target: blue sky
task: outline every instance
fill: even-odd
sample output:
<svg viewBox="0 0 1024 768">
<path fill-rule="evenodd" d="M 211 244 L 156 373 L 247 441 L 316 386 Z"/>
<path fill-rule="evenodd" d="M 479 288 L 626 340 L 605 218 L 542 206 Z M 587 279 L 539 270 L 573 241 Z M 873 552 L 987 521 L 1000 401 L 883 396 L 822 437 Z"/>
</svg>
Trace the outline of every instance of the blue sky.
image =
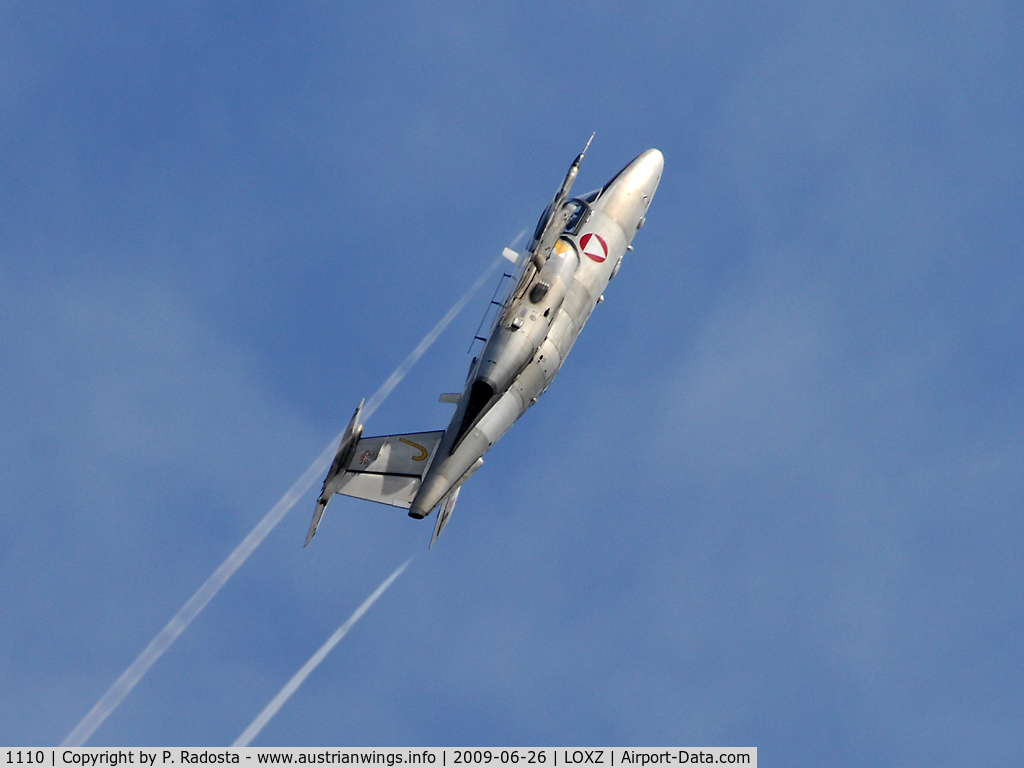
<svg viewBox="0 0 1024 768">
<path fill-rule="evenodd" d="M 643 232 L 549 392 L 489 454 L 436 548 L 427 552 L 431 525 L 367 502 L 336 498 L 313 545 L 301 548 L 314 497 L 303 500 L 89 741 L 91 745 L 229 744 L 365 596 L 413 551 L 415 561 L 259 736 L 256 745 L 749 745 L 777 764 L 961 764 L 1022 757 L 1024 735 L 1024 473 L 1024 258 L 1024 14 L 1019 4 L 594 3 L 576 6 L 397 3 L 367 11 L 350 4 L 9 4 L 0 6 L 0 606 L 0 744 L 57 744 L 423 336 L 522 227 L 531 227 L 586 138 L 597 131 L 577 185 L 596 188 L 648 146 L 665 152 L 666 171 Z M 451 412 L 436 396 L 462 386 L 468 346 L 490 292 L 485 288 L 366 426 L 369 433 L 443 428 Z"/>
</svg>

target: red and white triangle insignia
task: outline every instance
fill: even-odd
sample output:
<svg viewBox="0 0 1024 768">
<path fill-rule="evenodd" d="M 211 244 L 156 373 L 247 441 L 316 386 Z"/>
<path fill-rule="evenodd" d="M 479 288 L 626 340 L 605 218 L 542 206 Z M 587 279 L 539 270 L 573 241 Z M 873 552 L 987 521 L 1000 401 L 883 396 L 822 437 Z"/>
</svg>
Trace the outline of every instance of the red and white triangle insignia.
<svg viewBox="0 0 1024 768">
<path fill-rule="evenodd" d="M 607 258 L 608 250 L 606 243 L 600 236 L 595 233 L 588 233 L 581 238 L 580 244 L 584 254 L 594 261 L 598 263 L 604 262 Z"/>
</svg>

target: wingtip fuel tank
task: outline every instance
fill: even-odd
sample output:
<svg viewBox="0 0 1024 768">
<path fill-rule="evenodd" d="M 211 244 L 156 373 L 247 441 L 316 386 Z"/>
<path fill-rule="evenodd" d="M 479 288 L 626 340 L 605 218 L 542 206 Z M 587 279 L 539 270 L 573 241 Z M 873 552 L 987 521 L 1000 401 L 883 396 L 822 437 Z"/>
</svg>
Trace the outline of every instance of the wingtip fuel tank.
<svg viewBox="0 0 1024 768">
<path fill-rule="evenodd" d="M 334 492 L 406 507 L 411 517 L 422 519 L 441 506 L 431 545 L 448 522 L 462 486 L 483 462 L 483 457 L 522 414 L 538 401 L 558 372 L 582 328 L 615 275 L 638 230 L 644 225 L 649 207 L 662 176 L 664 157 L 657 148 L 641 153 L 601 188 L 580 198 L 568 198 L 590 141 L 570 166 L 563 183 L 543 213 L 523 259 L 519 259 L 521 273 L 503 302 L 481 354 L 475 359 L 461 395 L 443 396 L 457 408 L 444 432 L 361 439 L 360 406 L 346 432 L 321 492 L 306 543 L 311 540 L 330 497 Z M 383 465 L 371 449 L 382 440 L 400 453 L 403 442 L 420 449 L 422 456 L 401 457 Z M 372 483 L 361 475 L 375 474 Z"/>
</svg>

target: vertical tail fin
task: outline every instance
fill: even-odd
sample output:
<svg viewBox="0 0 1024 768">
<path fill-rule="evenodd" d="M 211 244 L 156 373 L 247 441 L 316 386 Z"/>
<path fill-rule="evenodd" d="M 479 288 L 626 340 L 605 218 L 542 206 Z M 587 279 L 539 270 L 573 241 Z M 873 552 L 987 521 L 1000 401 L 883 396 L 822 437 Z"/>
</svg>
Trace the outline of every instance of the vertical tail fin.
<svg viewBox="0 0 1024 768">
<path fill-rule="evenodd" d="M 461 488 L 468 479 L 483 465 L 484 461 L 481 457 L 472 465 L 443 499 L 440 505 L 438 516 L 432 538 L 427 548 L 431 547 L 447 524 L 454 509 Z"/>
<path fill-rule="evenodd" d="M 458 486 L 447 495 L 443 500 L 440 507 L 432 538 L 427 548 L 431 547 L 445 527 L 453 511 L 458 498 L 462 486 Z"/>
</svg>

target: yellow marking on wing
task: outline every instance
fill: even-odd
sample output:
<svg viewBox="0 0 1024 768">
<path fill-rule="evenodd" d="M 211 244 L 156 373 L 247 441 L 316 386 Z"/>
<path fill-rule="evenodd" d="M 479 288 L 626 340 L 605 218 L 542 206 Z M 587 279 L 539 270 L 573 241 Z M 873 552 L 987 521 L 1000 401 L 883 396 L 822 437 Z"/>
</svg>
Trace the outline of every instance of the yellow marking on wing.
<svg viewBox="0 0 1024 768">
<path fill-rule="evenodd" d="M 421 453 L 417 456 L 413 456 L 411 460 L 418 461 L 422 461 L 426 459 L 428 455 L 428 451 L 422 446 L 414 442 L 403 437 L 399 441 L 418 449 Z"/>
</svg>

